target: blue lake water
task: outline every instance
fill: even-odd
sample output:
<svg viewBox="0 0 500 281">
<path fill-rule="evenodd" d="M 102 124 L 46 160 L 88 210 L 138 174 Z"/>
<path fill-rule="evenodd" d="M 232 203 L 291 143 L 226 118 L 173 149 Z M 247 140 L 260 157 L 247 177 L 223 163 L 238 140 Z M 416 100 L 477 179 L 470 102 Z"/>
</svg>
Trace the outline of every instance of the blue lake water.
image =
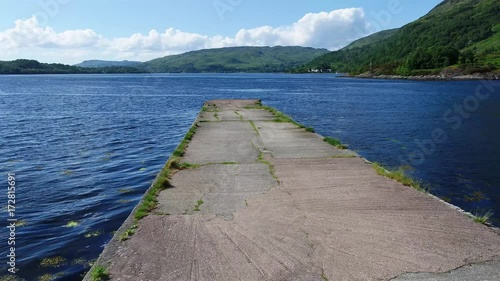
<svg viewBox="0 0 500 281">
<path fill-rule="evenodd" d="M 97 258 L 104 246 L 126 218 L 191 125 L 204 101 L 211 99 L 225 99 L 256 98 L 290 115 L 299 122 L 312 127 L 320 134 L 339 138 L 367 159 L 392 167 L 412 164 L 412 175 L 431 186 L 432 193 L 468 211 L 475 213 L 494 212 L 493 223 L 500 226 L 500 82 L 483 82 L 477 81 L 443 82 L 391 81 L 350 79 L 324 75 L 248 74 L 178 75 L 68 75 L 0 76 L 0 179 L 5 189 L 0 198 L 3 207 L 7 204 L 7 173 L 16 172 L 16 217 L 21 225 L 16 230 L 16 252 L 18 276 L 31 281 L 48 274 L 60 280 L 81 280 L 81 274 L 88 269 L 88 262 Z M 0 245 L 2 275 L 7 275 L 6 263 L 8 230 L 2 226 Z M 44 259 L 55 257 L 63 261 L 59 267 L 48 267 Z M 2 225 L 7 226 L 7 209 L 2 207 Z"/>
</svg>

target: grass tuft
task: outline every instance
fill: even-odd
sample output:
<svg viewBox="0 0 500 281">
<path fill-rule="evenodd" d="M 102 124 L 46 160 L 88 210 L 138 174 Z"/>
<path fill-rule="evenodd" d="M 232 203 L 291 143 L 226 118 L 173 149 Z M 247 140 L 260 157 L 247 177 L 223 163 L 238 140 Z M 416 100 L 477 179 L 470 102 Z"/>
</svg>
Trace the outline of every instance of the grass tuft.
<svg viewBox="0 0 500 281">
<path fill-rule="evenodd" d="M 373 163 L 372 166 L 378 174 L 397 181 L 406 186 L 412 187 L 419 191 L 424 192 L 428 192 L 428 189 L 424 188 L 419 181 L 416 180 L 407 175 L 405 170 L 401 167 L 395 170 L 389 170 L 377 163 Z"/>
<path fill-rule="evenodd" d="M 198 167 L 197 165 L 186 163 L 180 163 L 179 158 L 183 157 L 186 149 L 189 143 L 193 138 L 196 131 L 197 126 L 196 124 L 191 127 L 182 141 L 172 154 L 171 158 L 164 167 L 155 180 L 154 184 L 152 186 L 144 196 L 134 215 L 136 222 L 147 216 L 151 211 L 155 209 L 158 203 L 157 196 L 161 191 L 171 187 L 169 180 L 171 175 L 171 168 L 180 170 L 185 169 L 190 169 Z M 128 232 L 129 236 L 134 233 Z"/>
<path fill-rule="evenodd" d="M 180 159 L 176 158 L 173 159 L 169 161 L 169 166 L 171 169 L 182 170 L 191 169 L 195 169 L 201 167 L 201 165 L 197 164 L 193 164 L 186 162 L 180 162 Z"/>
<path fill-rule="evenodd" d="M 190 129 L 183 140 L 182 141 L 173 153 L 173 156 L 176 157 L 183 157 L 188 144 L 192 139 L 193 138 L 196 131 L 197 126 L 195 124 L 194 126 L 190 128 Z"/>
<path fill-rule="evenodd" d="M 238 115 L 240 120 L 243 121 L 244 121 L 244 119 L 242 115 L 237 111 L 234 111 L 235 114 Z"/>
<path fill-rule="evenodd" d="M 299 123 L 294 120 L 289 116 L 281 112 L 276 109 L 269 106 L 265 106 L 260 103 L 258 103 L 258 104 L 250 106 L 246 106 L 243 108 L 248 109 L 259 109 L 266 110 L 272 113 L 275 117 L 272 121 L 274 122 L 283 123 L 290 123 L 295 125 L 299 127 L 300 128 L 306 129 L 306 131 L 311 132 L 315 132 L 313 128 L 309 127 L 307 127 Z"/>
<path fill-rule="evenodd" d="M 271 176 L 280 184 L 280 181 L 275 172 L 275 167 L 270 162 L 266 160 L 263 153 L 261 152 L 258 157 L 257 159 L 259 162 L 268 166 L 270 171 Z"/>
<path fill-rule="evenodd" d="M 195 212 L 199 212 L 200 210 L 201 205 L 205 204 L 203 203 L 205 202 L 201 199 L 199 200 L 198 200 L 196 205 L 195 206 L 194 210 Z"/>
<path fill-rule="evenodd" d="M 91 280 L 94 281 L 105 281 L 110 279 L 109 274 L 106 268 L 100 265 L 96 265 L 92 270 L 91 275 Z"/>
<path fill-rule="evenodd" d="M 291 123 L 301 128 L 302 128 L 306 129 L 307 128 L 303 125 L 299 123 L 294 120 L 289 116 L 271 107 L 262 105 L 258 105 L 254 106 L 248 106 L 244 108 L 253 109 L 262 109 L 267 110 L 272 113 L 275 117 L 276 118 L 272 120 L 275 122 L 282 123 Z"/>
<path fill-rule="evenodd" d="M 253 121 L 249 121 L 253 129 L 256 133 L 256 134 L 260 136 L 260 134 L 257 127 Z"/>
<path fill-rule="evenodd" d="M 490 220 L 493 215 L 494 214 L 490 211 L 488 211 L 488 212 L 484 214 L 480 214 L 476 213 L 474 216 L 474 221 L 481 224 L 488 225 L 490 222 Z"/>
<path fill-rule="evenodd" d="M 324 141 L 335 147 L 339 149 L 347 149 L 347 146 L 341 143 L 341 141 L 335 138 L 330 137 L 326 137 L 325 136 Z"/>
<path fill-rule="evenodd" d="M 169 181 L 170 175 L 170 170 L 166 166 L 160 173 L 157 178 L 154 184 L 143 198 L 134 216 L 136 220 L 140 220 L 146 216 L 154 209 L 156 208 L 158 202 L 157 199 L 157 195 L 163 190 L 167 189 L 170 185 Z"/>
<path fill-rule="evenodd" d="M 322 272 L 321 277 L 323 281 L 329 281 L 329 280 L 324 271 L 323 269 Z"/>
<path fill-rule="evenodd" d="M 136 225 L 134 225 L 128 229 L 123 233 L 120 236 L 120 241 L 125 241 L 131 238 L 132 235 L 134 235 L 138 226 Z"/>
</svg>

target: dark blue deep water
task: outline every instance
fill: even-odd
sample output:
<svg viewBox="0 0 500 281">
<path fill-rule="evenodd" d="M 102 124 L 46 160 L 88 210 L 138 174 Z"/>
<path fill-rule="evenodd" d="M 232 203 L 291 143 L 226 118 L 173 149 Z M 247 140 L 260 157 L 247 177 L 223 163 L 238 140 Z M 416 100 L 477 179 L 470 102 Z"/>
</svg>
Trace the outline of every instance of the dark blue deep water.
<svg viewBox="0 0 500 281">
<path fill-rule="evenodd" d="M 318 133 L 339 138 L 364 157 L 391 167 L 411 165 L 413 175 L 431 186 L 432 193 L 472 213 L 494 212 L 493 223 L 500 226 L 500 82 L 432 82 L 357 80 L 324 75 L 241 74 L 222 75 L 79 75 L 0 76 L 0 181 L 4 190 L 0 192 L 2 232 L 0 242 L 2 275 L 6 275 L 7 231 L 7 172 L 16 172 L 16 218 L 20 220 L 16 232 L 16 252 L 18 275 L 28 280 L 56 277 L 60 280 L 81 280 L 81 275 L 88 267 L 88 262 L 94 260 L 131 211 L 194 120 L 204 101 L 211 99 L 256 98 L 290 115 L 299 122 L 315 128 Z M 57 257 L 63 262 L 57 267 L 52 267 L 43 259 Z"/>
</svg>

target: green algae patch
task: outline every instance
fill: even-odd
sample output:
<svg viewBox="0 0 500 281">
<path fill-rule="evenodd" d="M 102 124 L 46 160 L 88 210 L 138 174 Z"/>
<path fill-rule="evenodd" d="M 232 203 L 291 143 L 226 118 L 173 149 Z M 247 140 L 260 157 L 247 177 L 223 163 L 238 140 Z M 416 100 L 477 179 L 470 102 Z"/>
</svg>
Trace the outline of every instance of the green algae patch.
<svg viewBox="0 0 500 281">
<path fill-rule="evenodd" d="M 25 281 L 25 279 L 20 278 L 15 275 L 5 275 L 7 276 L 2 276 L 0 277 L 0 281 Z"/>
<path fill-rule="evenodd" d="M 84 235 L 85 238 L 89 238 L 101 236 L 103 233 L 102 231 L 99 230 L 95 231 L 89 232 Z"/>
<path fill-rule="evenodd" d="M 83 258 L 77 258 L 72 261 L 71 264 L 74 265 L 82 266 L 87 268 L 92 266 L 93 265 L 95 261 L 91 260 L 87 260 Z"/>
<path fill-rule="evenodd" d="M 487 199 L 486 195 L 484 194 L 480 191 L 476 191 L 471 195 L 466 195 L 464 196 L 464 200 L 467 202 L 479 202 L 483 200 Z"/>
<path fill-rule="evenodd" d="M 76 221 L 72 221 L 68 222 L 65 226 L 67 228 L 74 228 L 80 225 L 80 222 Z"/>
<path fill-rule="evenodd" d="M 62 266 L 66 264 L 67 262 L 68 261 L 64 258 L 60 256 L 55 256 L 57 257 L 51 257 L 42 259 L 40 263 L 41 268 L 42 267 L 51 268 L 57 268 Z"/>
<path fill-rule="evenodd" d="M 20 221 L 16 221 L 15 224 L 16 227 L 23 227 L 27 225 L 27 222 L 23 220 L 18 220 Z M 0 280 L 1 281 L 1 278 Z"/>
</svg>

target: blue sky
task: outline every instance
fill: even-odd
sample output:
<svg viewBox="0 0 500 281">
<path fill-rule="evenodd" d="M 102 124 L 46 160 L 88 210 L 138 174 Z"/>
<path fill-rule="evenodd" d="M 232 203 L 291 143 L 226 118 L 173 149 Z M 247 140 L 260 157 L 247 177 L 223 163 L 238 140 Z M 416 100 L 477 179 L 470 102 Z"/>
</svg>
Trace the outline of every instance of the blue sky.
<svg viewBox="0 0 500 281">
<path fill-rule="evenodd" d="M 46 62 L 76 63 L 84 59 L 145 60 L 197 49 L 242 45 L 301 45 L 335 50 L 344 46 L 353 40 L 384 29 L 399 27 L 424 15 L 442 1 L 438 0 L 419 1 L 413 0 L 374 0 L 370 1 L 310 0 L 175 0 L 30 0 L 0 0 L 0 60 L 9 60 L 19 58 L 31 58 Z"/>
</svg>

